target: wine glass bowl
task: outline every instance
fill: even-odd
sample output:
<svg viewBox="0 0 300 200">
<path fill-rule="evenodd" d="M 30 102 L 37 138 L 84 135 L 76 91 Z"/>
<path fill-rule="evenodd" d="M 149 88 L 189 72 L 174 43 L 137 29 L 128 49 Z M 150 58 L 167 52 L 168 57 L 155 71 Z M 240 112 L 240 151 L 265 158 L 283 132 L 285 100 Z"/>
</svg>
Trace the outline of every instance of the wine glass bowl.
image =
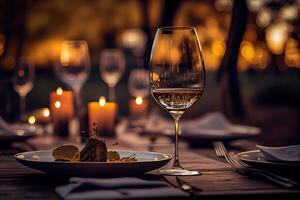
<svg viewBox="0 0 300 200">
<path fill-rule="evenodd" d="M 14 90 L 19 94 L 20 98 L 20 116 L 21 118 L 26 109 L 25 104 L 26 106 L 26 102 L 25 102 L 27 94 L 31 91 L 33 87 L 34 75 L 34 65 L 31 59 L 27 57 L 21 57 L 18 61 L 18 62 L 14 71 L 13 77 L 12 79 L 14 87 Z"/>
<path fill-rule="evenodd" d="M 100 75 L 109 88 L 109 98 L 111 101 L 115 101 L 116 97 L 115 92 L 115 87 L 117 83 L 118 83 L 124 72 L 125 68 L 125 57 L 123 52 L 119 49 L 106 49 L 102 51 L 100 55 L 100 63 L 99 67 Z"/>
<path fill-rule="evenodd" d="M 175 151 L 173 167 L 170 169 L 160 170 L 160 173 L 166 175 L 198 175 L 200 172 L 186 170 L 180 165 L 178 153 L 179 120 L 183 113 L 201 97 L 205 87 L 205 66 L 201 48 L 196 31 L 193 27 L 164 27 L 158 29 L 153 43 L 150 61 L 150 70 L 149 77 L 151 94 L 158 103 L 171 114 L 175 122 Z"/>
<path fill-rule="evenodd" d="M 132 70 L 129 76 L 128 86 L 130 94 L 135 97 L 139 97 L 146 98 L 149 94 L 149 71 L 144 69 L 135 69 L 133 70 Z"/>
</svg>

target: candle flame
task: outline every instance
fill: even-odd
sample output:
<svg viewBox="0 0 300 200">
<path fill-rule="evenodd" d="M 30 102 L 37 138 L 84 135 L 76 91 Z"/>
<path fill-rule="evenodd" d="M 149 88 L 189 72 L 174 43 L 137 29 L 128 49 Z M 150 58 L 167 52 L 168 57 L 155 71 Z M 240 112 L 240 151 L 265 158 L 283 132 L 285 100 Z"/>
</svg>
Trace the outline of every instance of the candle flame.
<svg viewBox="0 0 300 200">
<path fill-rule="evenodd" d="M 58 87 L 56 91 L 56 92 L 58 95 L 62 95 L 63 91 L 64 90 L 60 87 Z"/>
<path fill-rule="evenodd" d="M 30 116 L 28 119 L 28 123 L 33 125 L 34 123 L 35 125 L 36 120 L 35 116 Z"/>
<path fill-rule="evenodd" d="M 56 101 L 55 103 L 55 107 L 58 108 L 62 107 L 61 106 L 61 102 L 60 101 Z"/>
<path fill-rule="evenodd" d="M 46 108 L 43 110 L 43 114 L 45 117 L 49 117 L 50 116 L 50 112 L 48 108 Z"/>
<path fill-rule="evenodd" d="M 101 96 L 99 99 L 99 104 L 100 106 L 104 106 L 106 104 L 106 100 L 104 96 Z"/>
<path fill-rule="evenodd" d="M 141 105 L 143 102 L 143 98 L 138 96 L 138 98 L 137 96 L 135 101 L 137 105 Z"/>
</svg>

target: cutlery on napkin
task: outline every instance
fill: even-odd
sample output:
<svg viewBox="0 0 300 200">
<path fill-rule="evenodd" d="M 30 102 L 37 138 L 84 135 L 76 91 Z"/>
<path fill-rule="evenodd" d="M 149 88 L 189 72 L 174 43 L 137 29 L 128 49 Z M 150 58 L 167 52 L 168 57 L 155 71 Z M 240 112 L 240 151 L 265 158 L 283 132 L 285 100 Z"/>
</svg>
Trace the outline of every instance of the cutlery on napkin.
<svg viewBox="0 0 300 200">
<path fill-rule="evenodd" d="M 74 177 L 69 180 L 70 183 L 67 185 L 60 186 L 55 189 L 56 193 L 63 199 L 120 199 L 124 198 L 128 199 L 133 198 L 138 198 L 165 197 L 184 197 L 188 196 L 188 194 L 171 186 L 167 183 L 162 181 L 151 181 L 145 180 L 138 178 L 133 177 L 111 178 L 107 179 L 101 178 L 82 178 Z"/>
<path fill-rule="evenodd" d="M 266 159 L 271 161 L 296 162 L 300 162 L 300 145 L 296 145 L 279 147 L 271 147 L 256 145 L 259 149 L 262 154 Z"/>
</svg>

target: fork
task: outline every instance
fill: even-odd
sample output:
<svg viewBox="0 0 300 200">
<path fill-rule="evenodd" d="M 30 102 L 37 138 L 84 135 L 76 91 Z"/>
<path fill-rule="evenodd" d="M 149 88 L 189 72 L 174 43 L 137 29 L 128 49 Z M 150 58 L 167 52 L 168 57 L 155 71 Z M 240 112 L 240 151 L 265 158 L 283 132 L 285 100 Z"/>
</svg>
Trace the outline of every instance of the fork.
<svg viewBox="0 0 300 200">
<path fill-rule="evenodd" d="M 239 172 L 245 174 L 250 173 L 254 173 L 255 175 L 259 175 L 280 185 L 289 188 L 297 186 L 299 184 L 291 180 L 277 175 L 267 171 L 251 167 L 246 164 L 238 159 L 236 157 L 233 153 L 228 153 L 222 141 L 213 142 L 213 143 L 217 157 L 224 157 L 228 163 L 229 164 Z"/>
</svg>

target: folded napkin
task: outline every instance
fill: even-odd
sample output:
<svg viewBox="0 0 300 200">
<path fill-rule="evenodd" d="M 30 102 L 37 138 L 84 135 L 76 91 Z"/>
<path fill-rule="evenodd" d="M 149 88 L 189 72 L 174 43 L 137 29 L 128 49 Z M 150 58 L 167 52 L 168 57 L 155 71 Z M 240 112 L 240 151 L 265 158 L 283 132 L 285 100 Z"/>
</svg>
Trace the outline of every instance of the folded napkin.
<svg viewBox="0 0 300 200">
<path fill-rule="evenodd" d="M 260 129 L 256 127 L 247 126 L 241 125 L 237 125 L 230 123 L 228 119 L 225 117 L 223 113 L 219 112 L 212 112 L 206 114 L 200 118 L 192 120 L 186 121 L 182 126 L 182 131 L 187 133 L 197 135 L 197 134 L 202 135 L 210 135 L 223 136 L 235 134 L 256 134 L 260 133 Z"/>
<path fill-rule="evenodd" d="M 125 198 L 127 199 L 134 198 L 169 197 L 184 197 L 189 196 L 184 192 L 172 187 L 165 182 L 161 181 L 150 181 L 132 177 L 112 178 L 108 179 L 92 178 L 82 178 L 74 177 L 69 180 L 70 184 L 58 187 L 55 190 L 58 195 L 63 199 L 121 199 Z"/>
<path fill-rule="evenodd" d="M 236 134 L 251 134 L 255 135 L 260 133 L 260 129 L 256 127 L 240 125 L 237 125 L 230 123 L 223 113 L 219 112 L 213 112 L 203 115 L 202 117 L 190 120 L 186 120 L 182 121 L 181 126 L 181 130 L 182 134 L 194 135 L 225 136 Z M 159 116 L 150 117 L 146 126 L 146 131 L 151 132 L 161 132 L 167 134 L 174 134 L 174 125 L 171 120 L 167 120 Z"/>
<path fill-rule="evenodd" d="M 257 145 L 257 146 L 263 155 L 267 160 L 274 161 L 294 162 L 300 162 L 300 145 L 296 145 L 279 147 L 271 147 L 261 146 Z"/>
</svg>

